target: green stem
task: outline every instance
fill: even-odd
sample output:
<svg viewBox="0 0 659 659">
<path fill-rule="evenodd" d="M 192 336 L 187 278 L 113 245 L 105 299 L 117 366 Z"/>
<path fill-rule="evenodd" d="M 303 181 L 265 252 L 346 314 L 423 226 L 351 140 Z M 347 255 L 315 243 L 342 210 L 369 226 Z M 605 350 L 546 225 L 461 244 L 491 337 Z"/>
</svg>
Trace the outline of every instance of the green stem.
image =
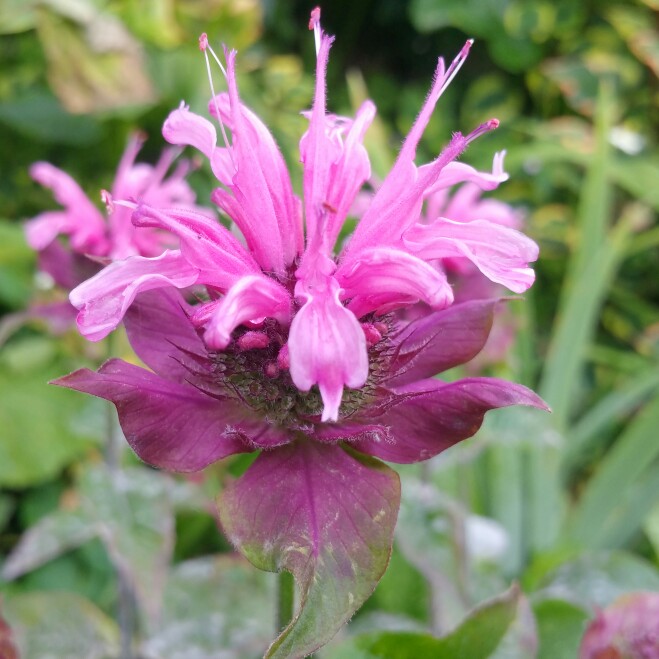
<svg viewBox="0 0 659 659">
<path fill-rule="evenodd" d="M 277 574 L 276 611 L 276 621 L 277 633 L 287 626 L 293 617 L 294 599 L 294 581 L 292 573 L 282 570 Z"/>
<path fill-rule="evenodd" d="M 137 606 L 134 587 L 130 580 L 119 568 L 115 566 L 117 585 L 117 605 L 116 610 L 117 620 L 120 632 L 120 659 L 134 659 L 133 646 L 133 641 L 137 631 Z M 113 478 L 121 469 L 121 454 L 123 437 L 119 428 L 116 411 L 112 403 L 106 402 L 106 427 L 105 462 Z M 107 357 L 113 358 L 116 347 L 116 340 L 113 332 L 106 338 Z"/>
</svg>

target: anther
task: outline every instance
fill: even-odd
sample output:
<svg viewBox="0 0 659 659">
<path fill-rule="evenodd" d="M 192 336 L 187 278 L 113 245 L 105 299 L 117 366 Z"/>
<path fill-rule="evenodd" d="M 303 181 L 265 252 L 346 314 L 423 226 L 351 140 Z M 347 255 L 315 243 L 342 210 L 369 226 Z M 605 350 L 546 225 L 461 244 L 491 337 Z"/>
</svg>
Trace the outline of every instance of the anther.
<svg viewBox="0 0 659 659">
<path fill-rule="evenodd" d="M 219 123 L 223 140 L 235 169 L 237 169 L 233 160 L 233 156 L 224 125 L 222 121 L 221 117 L 215 91 L 208 53 L 210 52 L 212 56 L 220 68 L 226 80 L 227 78 L 227 73 L 225 68 L 208 42 L 208 38 L 206 33 L 202 33 L 199 38 L 199 46 L 204 55 L 209 83 L 210 86 L 217 119 Z"/>
<path fill-rule="evenodd" d="M 309 25 L 309 30 L 313 30 L 314 34 L 316 54 L 318 55 L 320 49 L 322 32 L 320 24 L 321 8 L 318 6 L 311 11 Z"/>
<path fill-rule="evenodd" d="M 102 188 L 100 195 L 102 201 L 106 207 L 108 214 L 112 214 L 114 211 L 114 204 L 112 194 L 108 191 Z"/>
<path fill-rule="evenodd" d="M 493 118 L 484 123 L 479 126 L 465 137 L 466 143 L 468 144 L 484 134 L 499 127 L 499 119 Z"/>
<path fill-rule="evenodd" d="M 439 92 L 440 96 L 450 84 L 466 60 L 469 53 L 470 49 L 474 42 L 474 39 L 468 39 L 458 54 L 454 59 L 445 74 L 443 83 Z"/>
</svg>

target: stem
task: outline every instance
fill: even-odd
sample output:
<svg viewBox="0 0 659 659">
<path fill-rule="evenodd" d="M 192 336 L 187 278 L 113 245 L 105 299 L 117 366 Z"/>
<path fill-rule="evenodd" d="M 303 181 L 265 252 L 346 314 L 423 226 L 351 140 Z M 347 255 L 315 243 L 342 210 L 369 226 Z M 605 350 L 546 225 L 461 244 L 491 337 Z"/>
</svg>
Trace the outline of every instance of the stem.
<svg viewBox="0 0 659 659">
<path fill-rule="evenodd" d="M 131 580 L 115 565 L 117 584 L 117 608 L 116 612 L 120 635 L 120 659 L 134 659 L 133 649 L 133 640 L 137 630 L 137 614 L 135 593 Z M 106 408 L 105 464 L 113 477 L 121 470 L 121 464 L 122 434 L 118 425 L 116 412 L 112 404 L 108 402 Z M 107 352 L 110 359 L 113 355 L 115 347 L 114 335 L 110 334 L 106 341 Z"/>
<path fill-rule="evenodd" d="M 118 426 L 116 412 L 112 403 L 106 402 L 106 409 L 105 463 L 111 472 L 114 472 L 120 468 L 121 443 L 122 439 L 121 433 Z M 114 333 L 111 333 L 106 339 L 107 359 L 112 358 L 115 352 L 116 344 Z"/>
<path fill-rule="evenodd" d="M 277 575 L 276 608 L 276 633 L 280 632 L 291 620 L 293 616 L 294 600 L 294 581 L 292 573 L 282 570 Z"/>
</svg>

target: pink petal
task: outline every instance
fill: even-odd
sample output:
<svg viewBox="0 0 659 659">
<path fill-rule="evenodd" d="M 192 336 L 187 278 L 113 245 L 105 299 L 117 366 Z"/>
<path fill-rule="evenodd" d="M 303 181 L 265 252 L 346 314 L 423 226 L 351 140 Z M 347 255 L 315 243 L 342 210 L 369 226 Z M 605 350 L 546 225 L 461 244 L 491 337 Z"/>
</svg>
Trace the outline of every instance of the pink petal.
<svg viewBox="0 0 659 659">
<path fill-rule="evenodd" d="M 436 211 L 427 213 L 427 220 L 434 220 L 442 216 L 454 221 L 467 222 L 479 219 L 515 229 L 520 229 L 522 225 L 522 214 L 510 205 L 495 199 L 481 199 L 482 191 L 476 184 L 468 183 L 458 188 L 447 203 L 439 207 Z"/>
<path fill-rule="evenodd" d="M 235 167 L 235 173 L 227 186 L 231 189 L 234 199 L 230 204 L 225 203 L 225 210 L 231 205 L 234 211 L 231 216 L 240 228 L 252 253 L 262 269 L 283 276 L 287 265 L 293 262 L 301 247 L 302 239 L 299 208 L 293 195 L 288 173 L 281 155 L 263 125 L 251 121 L 240 102 L 235 75 L 235 50 L 226 53 L 232 140 L 231 154 Z"/>
<path fill-rule="evenodd" d="M 326 115 L 325 81 L 329 51 L 333 38 L 322 35 L 317 57 L 315 97 L 308 130 L 300 141 L 300 153 L 304 168 L 304 191 L 307 243 L 315 249 L 322 249 L 326 254 L 331 251 L 347 214 L 358 191 L 370 175 L 370 163 L 362 142 L 365 131 L 375 116 L 375 106 L 369 101 L 365 102 L 358 112 L 354 122 L 346 122 L 350 127 L 344 144 L 341 137 L 344 123 Z"/>
<path fill-rule="evenodd" d="M 163 126 L 163 137 L 171 144 L 183 146 L 192 146 L 201 152 L 209 159 L 213 173 L 225 185 L 230 185 L 234 172 L 234 168 L 229 154 L 226 148 L 217 147 L 217 133 L 212 123 L 206 119 L 190 111 L 183 106 L 171 112 Z"/>
<path fill-rule="evenodd" d="M 401 160 L 402 154 L 376 194 L 371 204 L 361 219 L 343 252 L 342 259 L 345 263 L 358 259 L 359 252 L 380 245 L 398 245 L 403 234 L 419 220 L 424 200 L 428 190 L 433 186 L 444 168 L 464 151 L 468 144 L 468 139 L 456 132 L 447 146 L 436 159 L 421 171 L 417 169 L 412 161 Z"/>
<path fill-rule="evenodd" d="M 117 327 L 136 295 L 140 292 L 162 287 L 173 286 L 177 288 L 185 288 L 196 282 L 199 271 L 188 264 L 179 251 L 166 251 L 160 257 L 150 258 L 135 256 L 122 261 L 113 262 L 92 278 L 84 282 L 71 291 L 69 298 L 71 302 L 79 311 L 77 322 L 81 334 L 92 341 L 99 341 Z"/>
<path fill-rule="evenodd" d="M 220 94 L 210 101 L 208 107 L 211 114 L 216 116 L 218 109 L 223 122 L 233 133 L 233 154 L 239 169 L 242 163 L 244 171 L 250 174 L 253 180 L 258 175 L 260 179 L 261 193 L 270 197 L 275 221 L 281 236 L 284 261 L 288 265 L 302 252 L 304 241 L 301 202 L 294 194 L 286 163 L 271 133 L 254 112 L 240 102 L 236 86 L 235 95 Z M 250 223 L 259 234 L 260 221 L 252 215 L 262 212 L 260 207 L 254 208 L 254 202 L 246 192 L 245 198 L 248 203 L 243 205 L 243 214 L 251 214 Z M 228 187 L 240 186 L 243 179 L 242 175 L 234 178 Z M 236 131 L 235 116 L 239 117 L 240 130 Z M 245 223 L 244 219 L 239 225 L 241 229 Z M 233 68 L 226 72 L 231 76 Z"/>
<path fill-rule="evenodd" d="M 352 263 L 347 266 L 340 265 L 335 275 L 343 290 L 343 299 L 359 298 L 359 315 L 375 310 L 379 307 L 368 308 L 367 300 L 371 297 L 380 307 L 388 301 L 405 300 L 422 300 L 435 309 L 441 309 L 451 304 L 453 300 L 453 294 L 444 274 L 418 258 L 400 250 L 384 247 L 362 251 Z"/>
<path fill-rule="evenodd" d="M 48 238 L 52 241 L 59 231 L 70 236 L 72 246 L 76 251 L 99 255 L 106 255 L 108 247 L 105 235 L 106 230 L 103 215 L 92 203 L 72 177 L 63 171 L 46 162 L 37 162 L 30 167 L 30 174 L 36 182 L 52 190 L 55 200 L 65 208 L 66 219 L 59 213 L 43 214 L 37 218 L 36 222 L 29 231 L 28 240 L 35 240 L 35 249 L 43 249 Z M 49 220 L 57 225 L 49 229 L 46 225 Z"/>
<path fill-rule="evenodd" d="M 433 185 L 427 190 L 427 194 L 432 194 L 437 191 L 457 184 L 469 182 L 475 184 L 482 190 L 494 190 L 499 184 L 508 180 L 509 176 L 503 169 L 503 159 L 505 155 L 505 151 L 495 154 L 494 158 L 493 169 L 491 173 L 481 172 L 470 166 L 464 163 L 458 162 L 452 162 L 447 164 L 442 170 L 439 176 Z M 420 168 L 420 172 L 424 172 L 426 167 L 430 167 L 430 165 L 425 165 Z"/>
<path fill-rule="evenodd" d="M 197 282 L 213 286 L 226 290 L 240 278 L 248 274 L 260 272 L 258 265 L 250 254 L 230 232 L 217 221 L 194 211 L 185 209 L 161 210 L 141 204 L 133 214 L 133 223 L 138 227 L 152 227 L 166 230 L 177 236 L 180 241 L 182 254 L 199 272 Z"/>
<path fill-rule="evenodd" d="M 470 39 L 446 71 L 443 60 L 439 59 L 432 87 L 420 112 L 405 141 L 396 161 L 373 200 L 372 204 L 363 216 L 345 251 L 344 258 L 348 261 L 354 253 L 370 246 L 396 244 L 404 231 L 417 220 L 421 210 L 422 198 L 426 192 L 436 181 L 445 166 L 456 158 L 466 147 L 468 142 L 461 134 L 457 133 L 435 161 L 423 168 L 423 172 L 418 172 L 415 166 L 416 148 L 433 112 L 437 102 L 457 71 L 465 60 L 472 42 Z"/>
<path fill-rule="evenodd" d="M 25 225 L 25 234 L 28 245 L 33 249 L 38 251 L 44 249 L 53 242 L 58 235 L 72 233 L 75 228 L 75 220 L 70 213 L 63 211 L 46 211 L 29 220 Z"/>
<path fill-rule="evenodd" d="M 528 264 L 538 258 L 538 248 L 535 242 L 518 231 L 482 220 L 463 223 L 442 218 L 429 225 L 418 224 L 406 233 L 404 240 L 406 246 L 412 253 L 425 260 L 459 257 L 465 257 L 474 263 L 485 276 L 517 293 L 525 292 L 533 283 L 535 276 Z"/>
<path fill-rule="evenodd" d="M 283 324 L 289 324 L 291 312 L 291 298 L 287 290 L 273 279 L 262 275 L 251 275 L 243 277 L 233 286 L 229 290 L 223 298 L 217 302 L 214 310 L 208 322 L 204 338 L 209 347 L 216 349 L 223 349 L 229 344 L 233 330 L 243 323 L 267 317 L 271 317 Z"/>
<path fill-rule="evenodd" d="M 323 281 L 319 276 L 316 281 L 299 281 L 296 287 L 296 295 L 307 300 L 293 319 L 289 335 L 290 371 L 294 383 L 301 391 L 308 391 L 314 384 L 318 385 L 324 405 L 322 421 L 337 420 L 344 385 L 353 388 L 363 387 L 368 375 L 368 356 L 364 333 L 355 316 L 343 306 L 339 300 L 340 286 L 333 277 L 328 277 Z"/>
</svg>

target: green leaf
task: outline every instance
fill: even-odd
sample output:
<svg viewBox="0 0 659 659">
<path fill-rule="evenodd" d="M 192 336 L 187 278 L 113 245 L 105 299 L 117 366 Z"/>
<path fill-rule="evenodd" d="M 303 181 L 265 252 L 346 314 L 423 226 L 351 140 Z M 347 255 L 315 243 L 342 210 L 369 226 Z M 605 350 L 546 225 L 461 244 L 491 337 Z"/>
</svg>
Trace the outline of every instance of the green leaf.
<svg viewBox="0 0 659 659">
<path fill-rule="evenodd" d="M 556 599 L 548 599 L 536 603 L 533 608 L 536 618 L 538 629 L 539 645 L 537 659 L 553 659 L 577 657 L 580 640 L 583 635 L 589 614 L 581 608 L 564 600 Z"/>
<path fill-rule="evenodd" d="M 559 430 L 565 430 L 569 421 L 571 409 L 578 392 L 575 388 L 581 383 L 581 372 L 588 345 L 598 321 L 599 310 L 625 251 L 632 228 L 630 219 L 622 218 L 605 241 L 607 224 L 611 219 L 611 192 L 607 171 L 609 115 L 609 97 L 603 86 L 599 107 L 596 135 L 596 148 L 590 163 L 579 202 L 579 238 L 577 248 L 569 263 L 568 272 L 562 288 L 561 299 L 540 387 L 540 394 L 552 408 L 554 422 Z"/>
<path fill-rule="evenodd" d="M 4 494 L 0 494 L 0 532 L 4 529 L 8 522 L 14 510 L 15 505 L 14 500 L 11 496 Z"/>
<path fill-rule="evenodd" d="M 659 442 L 655 441 L 657 427 L 659 427 L 659 397 L 655 397 L 634 419 L 608 452 L 585 487 L 571 517 L 569 531 L 572 538 L 584 546 L 594 548 L 605 548 L 607 539 L 606 531 L 607 524 L 622 502 L 629 489 L 644 473 L 647 468 L 659 455 Z M 636 520 L 639 528 L 648 510 L 642 511 Z"/>
<path fill-rule="evenodd" d="M 25 306 L 31 294 L 33 276 L 34 272 L 35 254 L 26 244 L 21 223 L 0 221 L 0 303 L 13 308 L 20 308 Z"/>
<path fill-rule="evenodd" d="M 188 657 L 222 657 L 226 659 L 241 659 L 260 657 L 271 637 L 272 603 L 274 599 L 274 575 L 257 570 L 242 559 L 226 556 L 207 557 L 186 561 L 175 566 L 170 573 L 164 593 L 161 617 L 141 649 L 144 656 L 163 657 L 184 659 Z"/>
<path fill-rule="evenodd" d="M 458 3 L 442 3 L 431 0 L 414 0 L 410 8 L 410 17 L 417 30 L 421 32 L 427 32 L 448 26 L 461 29 L 466 32 L 476 35 L 490 35 L 493 25 L 501 26 L 501 4 L 509 4 L 500 0 L 468 0 Z"/>
<path fill-rule="evenodd" d="M 92 520 L 88 519 L 80 510 L 58 510 L 43 518 L 33 526 L 28 529 L 5 562 L 2 571 L 2 577 L 7 580 L 12 580 L 36 568 L 53 559 L 68 550 L 79 546 L 95 536 L 96 532 Z"/>
<path fill-rule="evenodd" d="M 82 427 L 83 413 L 90 408 L 99 409 L 95 403 L 83 402 L 74 393 L 48 385 L 47 381 L 66 371 L 67 367 L 54 359 L 56 342 L 45 338 L 16 341 L 4 347 L 0 365 L 0 426 L 2 430 L 2 440 L 0 444 L 0 486 L 21 488 L 45 481 L 57 474 L 62 468 L 86 453 L 96 442 L 90 429 Z"/>
<path fill-rule="evenodd" d="M 519 598 L 519 590 L 515 585 L 503 595 L 480 606 L 452 633 L 438 640 L 438 652 L 434 655 L 438 659 L 443 658 L 468 657 L 472 659 L 485 659 L 493 653 L 507 632 L 515 617 Z"/>
<path fill-rule="evenodd" d="M 659 557 L 659 503 L 655 500 L 652 510 L 645 520 L 644 530 L 654 550 L 656 556 Z"/>
<path fill-rule="evenodd" d="M 336 648 L 329 656 L 330 659 L 343 659 L 349 657 L 364 659 L 417 659 L 424 657 L 435 659 L 486 659 L 493 654 L 508 631 L 515 618 L 519 599 L 519 590 L 514 586 L 503 595 L 487 602 L 476 609 L 450 634 L 441 638 L 436 638 L 430 635 L 412 632 L 382 632 L 362 635 L 356 637 L 343 647 Z"/>
<path fill-rule="evenodd" d="M 570 430 L 564 460 L 566 467 L 570 467 L 579 462 L 583 455 L 587 453 L 598 443 L 600 436 L 609 426 L 618 422 L 635 409 L 659 386 L 659 371 L 653 366 L 641 373 L 636 372 L 628 382 L 612 391 L 607 395 L 595 406 L 586 412 Z"/>
<path fill-rule="evenodd" d="M 24 134 L 41 142 L 65 144 L 77 146 L 85 146 L 98 141 L 101 135 L 99 124 L 90 116 L 74 116 L 65 111 L 55 97 L 45 90 L 35 89 L 9 101 L 4 101 L 0 106 L 0 122 Z"/>
<path fill-rule="evenodd" d="M 79 596 L 67 592 L 50 593 L 32 592 L 13 595 L 5 601 L 5 615 L 14 632 L 14 638 L 22 657 L 31 658 L 44 657 L 99 657 L 118 656 L 118 631 L 114 622 L 89 601 Z"/>
<path fill-rule="evenodd" d="M 76 22 L 64 18 L 53 11 L 43 10 L 39 12 L 38 31 L 48 62 L 49 82 L 63 106 L 71 113 L 88 113 L 96 111 L 107 111 L 150 104 L 155 101 L 155 93 L 146 72 L 143 54 L 139 45 L 118 18 L 110 13 L 99 11 L 83 11 L 76 15 Z"/>
<path fill-rule="evenodd" d="M 12 34 L 26 31 L 34 28 L 36 21 L 36 9 L 35 11 L 36 0 L 3 0 L 0 6 L 0 34 Z"/>
<path fill-rule="evenodd" d="M 173 550 L 174 518 L 170 492 L 171 480 L 169 476 L 139 467 L 112 470 L 99 466 L 85 471 L 80 482 L 81 513 L 86 516 L 105 546 L 113 563 L 134 586 L 139 603 L 148 620 L 154 621 L 159 615 L 167 571 Z"/>
<path fill-rule="evenodd" d="M 609 552 L 584 553 L 574 560 L 564 562 L 545 576 L 538 594 L 542 599 L 566 599 L 588 611 L 605 607 L 622 595 L 631 591 L 648 590 L 659 590 L 659 571 L 650 563 L 632 554 L 621 551 Z"/>
<path fill-rule="evenodd" d="M 114 565 L 135 588 L 137 598 L 148 620 L 154 621 L 159 615 L 166 574 L 173 550 L 174 519 L 173 512 L 173 482 L 169 476 L 141 468 L 119 469 L 111 470 L 99 464 L 84 471 L 78 485 L 74 508 L 58 510 L 48 515 L 27 531 L 6 562 L 2 573 L 4 578 L 13 579 L 44 564 L 62 553 L 97 537 L 103 542 Z"/>
</svg>

